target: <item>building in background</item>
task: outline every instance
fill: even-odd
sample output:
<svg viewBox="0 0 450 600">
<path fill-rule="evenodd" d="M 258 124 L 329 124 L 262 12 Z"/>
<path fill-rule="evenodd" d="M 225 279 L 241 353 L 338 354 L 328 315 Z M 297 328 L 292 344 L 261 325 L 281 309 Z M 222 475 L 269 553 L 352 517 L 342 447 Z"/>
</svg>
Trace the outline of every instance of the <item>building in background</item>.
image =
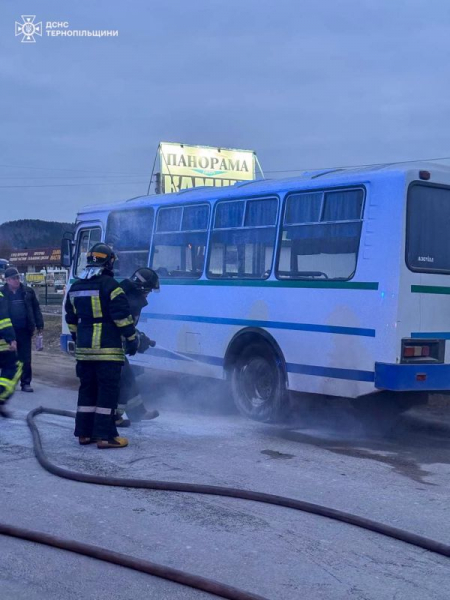
<svg viewBox="0 0 450 600">
<path fill-rule="evenodd" d="M 42 248 L 38 249 L 24 249 L 12 251 L 9 260 L 10 266 L 16 267 L 21 275 L 22 281 L 36 288 L 39 300 L 42 304 L 57 303 L 61 302 L 67 280 L 68 274 L 67 270 L 61 267 L 61 252 L 60 248 Z"/>
</svg>

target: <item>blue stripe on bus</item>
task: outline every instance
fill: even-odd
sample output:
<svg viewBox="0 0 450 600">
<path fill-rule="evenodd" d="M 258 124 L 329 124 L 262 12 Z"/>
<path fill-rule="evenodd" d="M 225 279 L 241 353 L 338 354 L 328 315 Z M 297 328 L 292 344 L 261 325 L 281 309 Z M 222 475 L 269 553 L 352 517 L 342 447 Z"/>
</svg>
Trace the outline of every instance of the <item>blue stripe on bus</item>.
<svg viewBox="0 0 450 600">
<path fill-rule="evenodd" d="M 412 338 L 423 339 L 450 339 L 450 332 L 412 332 L 411 335 Z"/>
<path fill-rule="evenodd" d="M 234 325 L 250 327 L 261 327 L 266 328 L 316 332 L 358 336 L 375 337 L 375 330 L 371 329 L 325 325 L 271 321 L 226 318 L 185 315 L 179 315 L 144 312 L 141 316 L 148 319 L 182 321 L 214 324 L 227 325 Z"/>
<path fill-rule="evenodd" d="M 165 349 L 155 347 L 147 350 L 146 353 L 147 354 L 163 358 L 168 358 L 183 361 L 196 361 L 217 366 L 223 366 L 224 362 L 224 359 L 218 357 L 182 352 L 175 352 Z"/>
<path fill-rule="evenodd" d="M 185 358 L 183 355 L 185 353 L 176 353 L 168 350 L 155 347 L 156 348 L 150 348 L 144 353 L 147 354 L 162 358 L 167 358 L 174 359 L 182 361 L 189 361 L 189 356 L 187 353 Z"/>
<path fill-rule="evenodd" d="M 286 363 L 286 368 L 288 372 L 292 373 L 341 379 L 359 381 L 373 382 L 375 378 L 374 371 L 367 371 L 351 369 L 347 369 L 290 363 Z M 149 354 L 165 358 L 170 358 L 176 360 L 187 360 L 192 359 L 199 362 L 216 366 L 223 366 L 224 362 L 223 358 L 212 356 L 182 352 L 182 353 L 165 350 L 155 348 L 148 351 Z"/>
<path fill-rule="evenodd" d="M 371 382 L 374 382 L 375 378 L 375 373 L 372 371 L 368 371 L 351 369 L 347 369 L 310 365 L 306 365 L 291 363 L 287 363 L 286 366 L 288 372 L 315 376 L 319 376 L 340 379 Z"/>
</svg>

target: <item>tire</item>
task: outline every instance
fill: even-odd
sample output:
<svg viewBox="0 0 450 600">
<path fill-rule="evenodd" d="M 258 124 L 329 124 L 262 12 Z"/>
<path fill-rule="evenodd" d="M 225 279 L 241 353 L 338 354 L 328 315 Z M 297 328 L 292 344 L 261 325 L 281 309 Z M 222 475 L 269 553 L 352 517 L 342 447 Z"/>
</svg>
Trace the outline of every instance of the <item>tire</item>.
<svg viewBox="0 0 450 600">
<path fill-rule="evenodd" d="M 251 419 L 264 422 L 276 422 L 281 420 L 288 414 L 289 404 L 284 374 L 280 364 L 280 360 L 268 344 L 254 343 L 244 349 L 239 356 L 232 369 L 231 376 L 231 389 L 234 402 L 241 414 Z"/>
</svg>

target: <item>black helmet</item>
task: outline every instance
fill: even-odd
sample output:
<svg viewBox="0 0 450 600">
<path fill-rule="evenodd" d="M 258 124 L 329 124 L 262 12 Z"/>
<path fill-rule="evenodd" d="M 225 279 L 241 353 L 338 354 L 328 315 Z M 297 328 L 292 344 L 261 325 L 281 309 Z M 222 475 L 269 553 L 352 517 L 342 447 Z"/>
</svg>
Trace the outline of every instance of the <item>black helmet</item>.
<svg viewBox="0 0 450 600">
<path fill-rule="evenodd" d="M 149 268 L 140 268 L 130 277 L 130 281 L 132 281 L 137 287 L 141 289 L 145 292 L 149 292 L 153 290 L 159 290 L 160 287 L 158 274 L 153 270 Z"/>
<path fill-rule="evenodd" d="M 95 243 L 87 253 L 87 267 L 103 267 L 112 270 L 115 261 L 117 257 L 111 248 L 107 244 L 103 243 Z"/>
</svg>

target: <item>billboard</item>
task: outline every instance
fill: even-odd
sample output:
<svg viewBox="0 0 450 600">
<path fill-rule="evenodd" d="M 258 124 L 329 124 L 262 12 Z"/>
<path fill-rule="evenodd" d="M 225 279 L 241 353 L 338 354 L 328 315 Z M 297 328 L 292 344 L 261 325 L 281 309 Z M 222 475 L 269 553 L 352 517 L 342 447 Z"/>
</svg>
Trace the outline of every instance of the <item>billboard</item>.
<svg viewBox="0 0 450 600">
<path fill-rule="evenodd" d="M 12 265 L 17 266 L 19 265 L 26 266 L 34 264 L 42 265 L 49 264 L 61 264 L 61 252 L 60 248 L 45 248 L 41 249 L 30 250 L 26 249 L 22 250 L 18 250 L 11 253 L 9 261 Z"/>
<path fill-rule="evenodd" d="M 227 149 L 204 146 L 192 146 L 176 143 L 163 143 L 159 145 L 161 176 L 160 184 L 162 193 L 169 193 L 200 186 L 213 186 L 217 187 L 228 186 L 240 181 L 250 181 L 255 179 L 255 153 L 250 150 Z"/>
</svg>

